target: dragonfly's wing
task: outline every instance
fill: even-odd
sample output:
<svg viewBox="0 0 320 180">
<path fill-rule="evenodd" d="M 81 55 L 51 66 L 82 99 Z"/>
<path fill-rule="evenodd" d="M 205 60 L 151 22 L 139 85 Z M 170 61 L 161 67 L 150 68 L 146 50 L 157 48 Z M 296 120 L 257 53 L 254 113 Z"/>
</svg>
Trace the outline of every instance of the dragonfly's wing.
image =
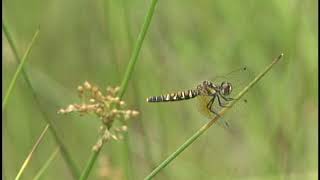
<svg viewBox="0 0 320 180">
<path fill-rule="evenodd" d="M 231 83 L 232 87 L 232 92 L 230 96 L 231 97 L 233 97 L 239 93 L 250 81 L 252 77 L 250 69 L 246 67 L 240 67 L 235 69 L 230 72 L 223 75 L 217 75 L 215 76 L 211 79 L 210 80 L 218 85 L 225 81 Z"/>
<path fill-rule="evenodd" d="M 198 103 L 197 105 L 199 112 L 205 116 L 205 117 L 209 119 L 213 119 L 216 115 L 212 112 L 209 110 L 207 106 L 209 102 L 212 98 L 213 97 L 207 96 L 198 96 L 197 99 Z M 228 128 L 229 127 L 229 123 L 221 117 L 217 122 L 218 125 L 224 128 Z M 219 111 L 218 107 L 213 109 L 218 113 Z"/>
</svg>

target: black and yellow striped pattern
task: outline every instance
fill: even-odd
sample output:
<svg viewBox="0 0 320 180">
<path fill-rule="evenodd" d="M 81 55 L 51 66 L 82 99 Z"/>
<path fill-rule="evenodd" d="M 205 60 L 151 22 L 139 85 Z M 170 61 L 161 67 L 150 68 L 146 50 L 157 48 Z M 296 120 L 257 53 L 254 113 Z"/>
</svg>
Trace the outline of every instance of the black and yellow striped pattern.
<svg viewBox="0 0 320 180">
<path fill-rule="evenodd" d="M 201 93 L 197 90 L 188 90 L 186 91 L 182 91 L 175 93 L 168 94 L 159 96 L 152 96 L 148 98 L 147 97 L 147 102 L 163 102 L 174 101 L 178 101 L 190 99 L 195 97 L 199 95 Z"/>
</svg>

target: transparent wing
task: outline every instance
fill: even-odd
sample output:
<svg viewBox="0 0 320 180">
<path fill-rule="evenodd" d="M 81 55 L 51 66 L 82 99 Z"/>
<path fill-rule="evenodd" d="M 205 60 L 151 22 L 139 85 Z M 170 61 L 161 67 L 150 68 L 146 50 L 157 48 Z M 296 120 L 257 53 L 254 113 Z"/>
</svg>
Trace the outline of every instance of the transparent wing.
<svg viewBox="0 0 320 180">
<path fill-rule="evenodd" d="M 234 98 L 250 81 L 251 79 L 251 74 L 248 68 L 246 67 L 240 67 L 238 68 L 233 70 L 228 73 L 224 73 L 224 75 L 218 75 L 210 80 L 218 86 L 220 86 L 222 82 L 227 82 L 231 83 L 232 87 L 232 91 L 230 95 L 228 97 Z M 208 108 L 207 106 L 210 101 L 212 97 L 208 96 L 199 96 L 198 98 L 197 96 L 198 102 L 198 108 L 201 114 L 202 114 L 207 118 L 211 119 L 215 117 L 216 115 L 212 112 Z M 229 121 L 230 115 L 229 116 L 227 112 L 227 116 L 224 116 L 220 118 L 217 122 L 218 125 L 226 129 L 229 129 L 230 125 Z M 221 109 L 223 107 L 219 106 L 218 100 L 216 97 L 215 101 L 212 106 L 212 110 L 213 110 L 218 113 Z M 238 113 L 239 107 L 240 106 L 244 106 L 247 104 L 243 102 L 242 102 L 235 107 L 234 107 L 232 111 Z M 221 102 L 226 106 L 228 102 L 220 98 Z"/>
<path fill-rule="evenodd" d="M 225 73 L 221 75 L 217 75 L 210 80 L 217 85 L 221 85 L 222 82 L 227 82 L 231 83 L 232 87 L 232 92 L 229 97 L 233 97 L 237 95 L 250 81 L 252 76 L 250 70 L 246 67 L 239 67 L 227 73 Z"/>
</svg>

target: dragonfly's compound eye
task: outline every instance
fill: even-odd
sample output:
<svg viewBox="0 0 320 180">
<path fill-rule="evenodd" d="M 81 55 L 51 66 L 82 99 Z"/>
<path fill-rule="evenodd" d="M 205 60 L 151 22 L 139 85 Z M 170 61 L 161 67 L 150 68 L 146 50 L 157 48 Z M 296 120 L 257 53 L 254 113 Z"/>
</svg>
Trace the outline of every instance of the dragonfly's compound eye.
<svg viewBox="0 0 320 180">
<path fill-rule="evenodd" d="M 230 94 L 232 91 L 232 87 L 231 83 L 226 82 L 222 82 L 221 85 L 221 91 L 222 95 L 226 95 L 225 96 Z"/>
</svg>

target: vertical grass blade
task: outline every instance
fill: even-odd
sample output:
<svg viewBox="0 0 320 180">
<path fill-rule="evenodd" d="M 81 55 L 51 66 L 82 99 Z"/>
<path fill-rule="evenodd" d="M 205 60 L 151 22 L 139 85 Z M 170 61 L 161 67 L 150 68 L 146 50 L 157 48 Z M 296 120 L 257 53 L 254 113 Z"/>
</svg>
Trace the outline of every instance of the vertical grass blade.
<svg viewBox="0 0 320 180">
<path fill-rule="evenodd" d="M 27 49 L 15 73 L 14 74 L 12 79 L 6 92 L 6 94 L 3 101 L 2 106 L 2 110 L 4 110 L 9 98 L 16 83 L 18 76 L 19 76 L 24 65 L 28 56 L 30 53 L 34 43 L 37 38 L 40 31 L 40 29 L 38 28 L 35 33 L 30 43 L 29 44 Z M 5 31 L 7 31 L 6 27 L 5 29 L 4 27 Z M 11 37 L 10 40 L 12 41 Z"/>
<path fill-rule="evenodd" d="M 142 45 L 148 29 L 153 15 L 155 10 L 156 5 L 158 0 L 152 0 L 151 3 L 151 4 L 146 17 L 143 24 L 142 28 L 138 36 L 138 38 L 134 47 L 133 53 L 132 54 L 128 65 L 122 82 L 120 88 L 119 97 L 122 98 L 127 88 L 128 82 L 132 74 L 134 67 L 134 66 L 137 61 Z"/>
<path fill-rule="evenodd" d="M 25 160 L 18 173 L 15 178 L 15 180 L 19 180 L 23 172 L 30 161 L 36 149 L 39 145 L 47 131 L 49 127 L 49 125 L 46 125 L 46 126 L 39 137 L 32 149 L 31 151 Z"/>
<path fill-rule="evenodd" d="M 15 44 L 10 33 L 7 28 L 6 23 L 5 25 L 4 21 L 2 27 L 5 35 L 11 48 L 13 52 L 14 57 L 15 55 L 16 61 L 17 59 L 20 63 L 20 56 L 19 58 L 17 50 L 15 46 L 12 46 Z"/>
<path fill-rule="evenodd" d="M 124 77 L 120 86 L 120 91 L 118 95 L 121 100 L 127 88 L 128 83 L 133 71 L 135 65 L 138 59 L 139 54 L 145 37 L 147 32 L 153 15 L 155 10 L 156 5 L 158 0 L 152 0 L 150 5 L 146 16 L 141 30 L 138 36 L 137 42 L 136 43 L 134 47 L 134 49 L 128 64 Z M 80 179 L 83 180 L 87 179 L 92 168 L 102 148 L 98 148 L 100 149 L 96 151 L 93 151 L 91 156 L 86 166 L 81 175 Z"/>
<path fill-rule="evenodd" d="M 146 176 L 144 180 L 149 180 L 151 179 L 157 174 L 181 153 L 188 147 L 199 137 L 207 130 L 223 115 L 244 95 L 248 92 L 249 89 L 253 87 L 273 66 L 282 58 L 283 54 L 283 53 L 279 56 L 269 65 L 255 78 L 236 96 L 235 100 L 230 103 L 230 106 L 223 108 L 219 113 L 220 116 L 216 116 L 211 120 L 203 126 L 186 141 L 173 153 L 158 166 L 148 175 Z"/>
<path fill-rule="evenodd" d="M 89 160 L 86 166 L 84 171 L 82 173 L 80 177 L 80 180 L 84 180 L 88 178 L 90 172 L 94 164 L 94 163 L 96 160 L 102 148 L 97 149 L 99 150 L 93 152 L 91 155 Z"/>
</svg>

